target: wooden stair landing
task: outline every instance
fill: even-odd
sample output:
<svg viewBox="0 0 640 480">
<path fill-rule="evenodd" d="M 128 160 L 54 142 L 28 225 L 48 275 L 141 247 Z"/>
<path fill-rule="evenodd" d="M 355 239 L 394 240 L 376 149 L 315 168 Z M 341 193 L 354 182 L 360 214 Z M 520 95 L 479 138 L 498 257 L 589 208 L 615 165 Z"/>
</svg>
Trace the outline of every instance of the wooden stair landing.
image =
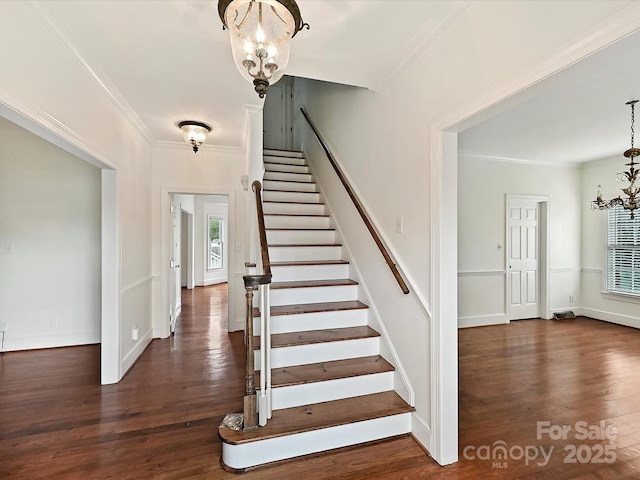
<svg viewBox="0 0 640 480">
<path fill-rule="evenodd" d="M 413 412 L 414 408 L 407 405 L 405 401 L 393 391 L 380 393 L 291 408 L 274 412 L 273 417 L 266 426 L 248 431 L 234 431 L 222 426 L 219 427 L 219 434 L 224 442 L 234 445 L 291 435 L 342 425 L 350 424 L 383 417 Z"/>
</svg>

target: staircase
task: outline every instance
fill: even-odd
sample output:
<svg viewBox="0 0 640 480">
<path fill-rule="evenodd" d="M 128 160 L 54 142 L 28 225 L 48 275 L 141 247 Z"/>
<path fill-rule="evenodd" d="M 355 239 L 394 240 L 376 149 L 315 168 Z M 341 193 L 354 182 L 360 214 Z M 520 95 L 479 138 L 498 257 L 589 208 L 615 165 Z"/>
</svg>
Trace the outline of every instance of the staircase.
<svg viewBox="0 0 640 480">
<path fill-rule="evenodd" d="M 348 262 L 342 259 L 342 246 L 336 242 L 336 233 L 302 153 L 264 150 L 265 173 L 263 185 L 263 204 L 273 279 L 271 290 L 273 417 L 266 426 L 249 431 L 234 431 L 221 426 L 218 431 L 223 442 L 222 462 L 226 469 L 240 472 L 252 467 L 286 459 L 409 433 L 411 429 L 411 407 L 394 392 L 394 367 L 380 356 L 380 334 L 368 326 L 368 306 L 358 300 L 358 283 L 350 278 Z M 259 312 L 254 308 L 254 331 L 259 332 Z M 259 370 L 259 357 L 256 353 L 256 365 Z"/>
</svg>

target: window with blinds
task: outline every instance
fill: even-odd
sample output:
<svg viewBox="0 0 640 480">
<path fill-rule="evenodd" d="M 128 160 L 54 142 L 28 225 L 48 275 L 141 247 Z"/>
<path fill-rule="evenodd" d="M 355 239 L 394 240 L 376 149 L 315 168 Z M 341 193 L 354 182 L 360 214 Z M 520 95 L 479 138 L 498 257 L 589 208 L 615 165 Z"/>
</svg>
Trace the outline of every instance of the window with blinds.
<svg viewBox="0 0 640 480">
<path fill-rule="evenodd" d="M 608 246 L 607 291 L 614 293 L 634 294 L 640 296 L 640 218 L 631 219 L 629 211 L 624 210 L 620 205 L 608 210 L 608 231 L 607 238 Z"/>
</svg>

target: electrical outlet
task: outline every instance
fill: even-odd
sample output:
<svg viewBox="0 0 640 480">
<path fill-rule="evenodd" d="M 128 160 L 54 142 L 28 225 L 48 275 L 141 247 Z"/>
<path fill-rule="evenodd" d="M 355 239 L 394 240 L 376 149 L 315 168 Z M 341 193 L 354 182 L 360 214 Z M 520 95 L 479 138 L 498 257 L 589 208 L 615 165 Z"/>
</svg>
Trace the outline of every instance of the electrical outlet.
<svg viewBox="0 0 640 480">
<path fill-rule="evenodd" d="M 571 295 L 569 297 L 569 303 L 572 304 L 574 303 L 574 297 L 575 296 Z"/>
<path fill-rule="evenodd" d="M 139 328 L 134 326 L 132 329 L 132 339 L 133 341 L 137 341 L 139 337 L 138 329 Z"/>
<path fill-rule="evenodd" d="M 50 320 L 50 327 L 55 328 L 57 328 L 59 324 L 58 318 L 56 317 L 51 317 Z"/>
</svg>

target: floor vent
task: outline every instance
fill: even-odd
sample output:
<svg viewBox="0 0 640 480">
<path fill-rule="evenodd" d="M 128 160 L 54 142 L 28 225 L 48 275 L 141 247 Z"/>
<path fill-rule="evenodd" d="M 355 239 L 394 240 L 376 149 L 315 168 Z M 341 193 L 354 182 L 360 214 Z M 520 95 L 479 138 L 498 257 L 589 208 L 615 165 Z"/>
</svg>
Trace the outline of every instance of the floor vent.
<svg viewBox="0 0 640 480">
<path fill-rule="evenodd" d="M 573 319 L 577 318 L 576 317 L 573 311 L 567 311 L 563 312 L 558 312 L 554 313 L 554 320 Z"/>
</svg>

